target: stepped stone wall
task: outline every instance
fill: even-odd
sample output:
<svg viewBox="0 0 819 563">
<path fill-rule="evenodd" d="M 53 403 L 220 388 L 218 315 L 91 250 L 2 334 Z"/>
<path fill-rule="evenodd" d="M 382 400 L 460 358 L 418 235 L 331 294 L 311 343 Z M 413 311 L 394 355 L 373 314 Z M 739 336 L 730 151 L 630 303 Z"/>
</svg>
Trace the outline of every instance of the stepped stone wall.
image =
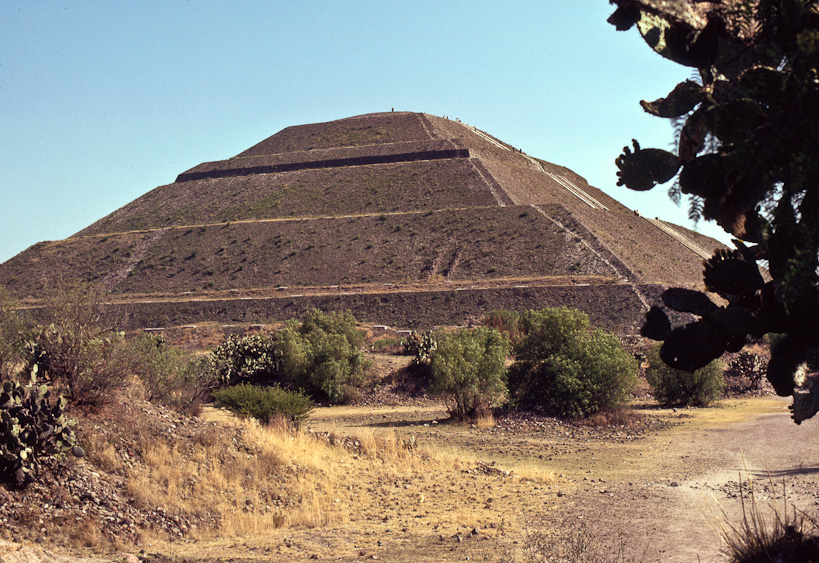
<svg viewBox="0 0 819 563">
<path fill-rule="evenodd" d="M 34 306 L 56 277 L 101 283 L 111 291 L 111 301 L 129 309 L 133 327 L 205 321 L 256 322 L 297 316 L 309 308 L 350 309 L 362 320 L 408 327 L 466 323 L 496 308 L 524 309 L 556 305 L 575 306 L 587 312 L 597 325 L 632 331 L 659 292 L 654 290 L 669 285 L 700 286 L 702 257 L 722 245 L 680 227 L 646 221 L 568 168 L 533 157 L 479 129 L 460 122 L 418 113 L 388 112 L 287 128 L 229 159 L 201 164 L 181 173 L 173 184 L 158 187 L 65 240 L 39 243 L 0 266 L 0 283 Z"/>
<path fill-rule="evenodd" d="M 175 326 L 198 322 L 247 323 L 251 324 L 302 317 L 311 307 L 327 311 L 348 310 L 361 322 L 393 326 L 400 329 L 426 330 L 438 326 L 462 326 L 478 322 L 485 314 L 498 309 L 516 310 L 565 306 L 577 308 L 588 314 L 592 325 L 623 334 L 635 334 L 644 320 L 644 308 L 633 286 L 617 284 L 595 286 L 511 288 L 507 289 L 455 290 L 406 293 L 372 293 L 349 295 L 291 296 L 260 299 L 229 299 L 125 304 L 121 308 L 129 319 L 127 329 Z M 654 286 L 638 286 L 641 291 Z"/>
</svg>

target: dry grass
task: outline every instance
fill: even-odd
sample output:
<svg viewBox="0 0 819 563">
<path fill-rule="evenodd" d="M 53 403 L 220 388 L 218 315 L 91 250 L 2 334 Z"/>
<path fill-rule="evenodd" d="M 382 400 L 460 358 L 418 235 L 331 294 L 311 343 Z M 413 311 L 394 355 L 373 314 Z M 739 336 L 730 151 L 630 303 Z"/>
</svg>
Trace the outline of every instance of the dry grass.
<svg viewBox="0 0 819 563">
<path fill-rule="evenodd" d="M 716 531 L 724 545 L 724 551 L 733 563 L 769 563 L 773 561 L 813 561 L 819 559 L 819 527 L 815 518 L 788 505 L 786 487 L 783 481 L 781 506 L 773 505 L 762 505 L 755 490 L 753 479 L 749 476 L 744 482 L 740 475 L 742 509 L 740 518 L 733 521 L 721 506 L 717 522 Z"/>
<path fill-rule="evenodd" d="M 491 428 L 496 426 L 496 422 L 494 418 L 493 414 L 490 413 L 485 415 L 481 416 L 475 420 L 475 424 L 478 429 L 482 429 Z"/>
<path fill-rule="evenodd" d="M 351 487 L 379 479 L 407 478 L 435 470 L 459 470 L 466 461 L 430 447 L 423 447 L 394 433 L 376 433 L 364 430 L 348 436 L 295 432 L 283 425 L 263 426 L 249 422 L 231 421 L 241 437 L 240 443 L 226 434 L 202 434 L 192 443 L 175 445 L 155 440 L 143 444 L 141 456 L 143 463 L 127 469 L 127 493 L 142 507 L 160 507 L 171 513 L 192 516 L 199 521 L 215 520 L 213 527 L 200 529 L 193 535 L 201 539 L 219 536 L 247 536 L 282 527 L 325 527 L 347 521 L 358 506 L 337 499 L 349 496 Z M 106 444 L 90 457 L 100 467 L 115 471 L 121 470 L 110 447 Z"/>
<path fill-rule="evenodd" d="M 97 548 L 104 542 L 98 524 L 91 520 L 86 520 L 76 526 L 71 528 L 69 532 L 69 536 L 76 546 L 80 546 L 88 548 Z"/>
<path fill-rule="evenodd" d="M 320 450 L 305 437 L 247 424 L 242 427 L 245 448 L 231 447 L 231 439 L 224 437 L 201 441 L 186 448 L 159 442 L 146 447 L 142 455 L 144 463 L 128 472 L 127 491 L 140 505 L 161 507 L 174 513 L 194 515 L 202 520 L 214 514 L 218 521 L 213 530 L 199 530 L 199 535 L 207 537 L 212 534 L 245 535 L 289 525 L 319 526 L 335 522 L 339 516 L 330 503 L 337 479 L 327 461 L 327 452 Z"/>
<path fill-rule="evenodd" d="M 122 499 L 148 518 L 139 525 L 138 543 L 151 552 L 201 557 L 249 555 L 252 545 L 286 555 L 303 554 L 308 544 L 327 557 L 348 553 L 351 538 L 360 545 L 399 537 L 424 551 L 420 546 L 443 547 L 438 536 L 468 535 L 475 526 L 481 530 L 480 538 L 503 542 L 519 535 L 522 511 L 539 511 L 547 498 L 550 505 L 567 485 L 542 464 L 511 461 L 502 466 L 439 438 L 437 433 L 474 432 L 473 427 L 456 424 L 425 424 L 443 414 L 441 406 L 414 408 L 335 407 L 330 410 L 340 418 L 319 424 L 321 429 L 294 431 L 283 423 L 266 426 L 239 420 L 224 411 L 205 406 L 202 421 L 181 418 L 137 400 L 122 408 L 109 407 L 84 422 L 84 444 L 88 444 L 86 461 L 109 482 L 116 482 Z M 74 525 L 64 545 L 94 552 L 111 550 L 114 540 L 104 527 Z M 416 425 L 388 426 L 388 421 L 418 420 Z M 165 524 L 180 518 L 182 534 Z M 350 420 L 370 422 L 368 426 L 351 426 Z M 314 543 L 318 533 L 321 547 Z M 287 538 L 303 538 L 299 543 Z"/>
</svg>

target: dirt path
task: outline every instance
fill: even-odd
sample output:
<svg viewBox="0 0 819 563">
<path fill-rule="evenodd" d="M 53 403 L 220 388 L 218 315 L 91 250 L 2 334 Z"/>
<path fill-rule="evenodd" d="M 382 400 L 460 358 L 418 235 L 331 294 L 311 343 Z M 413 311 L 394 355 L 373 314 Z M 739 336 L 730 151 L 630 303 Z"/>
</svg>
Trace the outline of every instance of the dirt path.
<svg viewBox="0 0 819 563">
<path fill-rule="evenodd" d="M 581 432 L 570 435 L 559 429 L 541 433 L 500 426 L 490 430 L 430 425 L 434 418 L 444 416 L 439 408 L 416 409 L 392 408 L 390 412 L 351 409 L 341 417 L 327 411 L 318 417 L 319 426 L 327 428 L 330 424 L 343 431 L 379 426 L 378 420 L 401 431 L 424 435 L 424 439 L 452 446 L 508 468 L 518 463 L 541 464 L 555 474 L 565 476 L 564 496 L 551 506 L 554 510 L 545 521 L 538 512 L 526 516 L 536 524 L 551 528 L 574 528 L 584 520 L 599 540 L 608 541 L 622 533 L 628 536 L 627 551 L 636 561 L 689 562 L 717 562 L 725 560 L 717 531 L 723 510 L 731 522 L 739 522 L 742 515 L 742 489 L 752 477 L 756 496 L 766 515 L 771 504 L 780 509 L 786 504 L 801 510 L 814 510 L 819 503 L 819 421 L 809 421 L 797 427 L 790 418 L 787 399 L 769 398 L 725 402 L 720 408 L 689 411 L 655 410 L 650 413 L 679 425 L 669 430 L 653 431 L 644 436 L 617 436 L 597 437 Z"/>
<path fill-rule="evenodd" d="M 715 562 L 726 560 L 721 553 L 722 545 L 716 532 L 720 515 L 723 510 L 731 522 L 738 522 L 742 514 L 741 485 L 747 487 L 749 477 L 753 478 L 756 497 L 767 515 L 767 504 L 782 509 L 786 499 L 788 507 L 812 511 L 819 502 L 819 424 L 811 420 L 798 427 L 790 419 L 786 400 L 767 399 L 752 401 L 726 416 L 727 423 L 720 423 L 718 411 L 706 415 L 704 420 L 695 419 L 689 426 L 649 440 L 643 456 L 646 461 L 625 472 L 616 470 L 617 458 L 611 459 L 599 469 L 600 474 L 614 478 L 584 476 L 562 514 L 567 518 L 585 518 L 610 536 L 616 531 L 626 531 L 630 537 L 629 548 L 632 555 L 648 561 L 678 562 L 687 561 Z M 748 420 L 737 420 L 748 407 L 759 412 Z M 620 459 L 621 464 L 628 464 L 628 459 Z"/>
<path fill-rule="evenodd" d="M 229 560 L 239 563 L 278 561 L 354 562 L 375 559 L 397 563 L 480 561 L 495 563 L 520 562 L 528 531 L 543 532 L 554 542 L 569 537 L 585 523 L 598 545 L 614 550 L 619 533 L 627 535 L 627 561 L 718 563 L 725 560 L 715 529 L 720 508 L 736 523 L 741 515 L 741 483 L 750 475 L 756 480 L 756 498 L 763 503 L 788 504 L 811 512 L 819 502 L 819 420 L 797 426 L 790 420 L 786 400 L 768 398 L 725 402 L 718 408 L 693 410 L 649 409 L 653 423 L 632 428 L 601 428 L 517 415 L 502 419 L 494 427 L 447 423 L 441 404 L 319 408 L 311 420 L 312 432 L 345 438 L 394 433 L 402 440 L 410 438 L 421 447 L 432 446 L 440 458 L 411 467 L 340 448 L 326 459 L 328 473 L 335 475 L 328 505 L 315 509 L 333 516 L 320 526 L 301 525 L 196 541 L 148 540 L 143 549 L 158 563 L 194 561 L 205 563 Z"/>
</svg>

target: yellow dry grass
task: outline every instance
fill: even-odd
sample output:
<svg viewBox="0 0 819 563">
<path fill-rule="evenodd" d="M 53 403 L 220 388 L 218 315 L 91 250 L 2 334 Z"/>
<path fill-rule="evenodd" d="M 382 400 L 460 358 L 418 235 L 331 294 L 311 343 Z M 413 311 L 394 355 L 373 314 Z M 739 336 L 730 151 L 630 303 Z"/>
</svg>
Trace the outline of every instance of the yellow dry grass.
<svg viewBox="0 0 819 563">
<path fill-rule="evenodd" d="M 117 441 L 95 439 L 96 431 L 89 431 L 88 461 L 101 472 L 121 476 L 126 494 L 138 508 L 178 516 L 195 525 L 176 539 L 159 529 L 141 529 L 141 545 L 152 552 L 199 557 L 231 557 L 275 545 L 283 557 L 302 552 L 308 543 L 329 558 L 347 552 L 350 542 L 366 546 L 372 537 L 400 538 L 419 548 L 454 534 L 467 534 L 474 526 L 482 530 L 483 537 L 506 541 L 523 529 L 522 514 L 538 512 L 547 500 L 550 507 L 565 484 L 546 465 L 512 460 L 495 463 L 464 445 L 455 445 L 440 434 L 476 432 L 477 426 L 431 422 L 444 413 L 440 406 L 421 408 L 334 407 L 335 420 L 318 415 L 313 428 L 296 431 L 282 423 L 266 427 L 207 406 L 200 417 L 210 424 L 190 426 L 178 435 L 168 429 L 158 431 L 153 418 L 133 417 L 124 410 L 110 413 L 129 433 L 127 455 Z M 71 545 L 96 551 L 112 548 L 94 526 L 76 530 Z M 390 427 L 393 420 L 410 420 L 413 424 Z M 327 548 L 314 547 L 317 536 Z M 301 537 L 305 543 L 292 542 L 287 538 Z"/>
<path fill-rule="evenodd" d="M 237 443 L 230 433 L 202 437 L 192 443 L 175 445 L 156 439 L 142 444 L 142 463 L 125 470 L 127 492 L 140 506 L 195 518 L 199 521 L 213 521 L 213 526 L 201 527 L 191 533 L 194 538 L 202 540 L 220 537 L 250 537 L 279 528 L 329 527 L 347 522 L 358 515 L 376 510 L 374 496 L 350 493 L 366 487 L 376 489 L 389 481 L 415 479 L 434 473 L 456 474 L 474 460 L 459 452 L 448 452 L 419 444 L 392 431 L 375 432 L 365 428 L 350 434 L 297 432 L 281 427 L 262 426 L 250 421 L 242 421 L 211 410 L 206 415 L 238 430 L 242 440 Z M 109 470 L 121 470 L 113 451 L 107 445 L 93 452 L 94 463 Z M 408 493 L 395 503 L 421 505 L 425 499 L 423 493 Z M 453 524 L 473 510 L 463 503 L 463 513 L 453 509 L 446 520 Z M 532 473 L 530 478 L 545 479 L 545 475 Z"/>
</svg>

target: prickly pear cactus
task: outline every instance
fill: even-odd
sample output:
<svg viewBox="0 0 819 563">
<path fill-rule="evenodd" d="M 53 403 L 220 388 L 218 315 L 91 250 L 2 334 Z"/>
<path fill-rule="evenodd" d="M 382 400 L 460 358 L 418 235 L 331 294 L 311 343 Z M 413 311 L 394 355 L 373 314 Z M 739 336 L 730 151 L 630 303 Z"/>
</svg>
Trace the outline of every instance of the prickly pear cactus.
<svg viewBox="0 0 819 563">
<path fill-rule="evenodd" d="M 49 386 L 36 384 L 36 369 L 33 369 L 30 384 L 24 386 L 16 382 L 5 382 L 0 393 L 0 478 L 15 487 L 23 487 L 31 481 L 39 468 L 42 460 L 50 458 L 63 458 L 68 454 L 81 458 L 85 453 L 78 445 L 72 428 L 77 421 L 67 419 L 64 414 L 66 400 L 61 396 L 52 402 Z"/>
<path fill-rule="evenodd" d="M 805 379 L 800 386 L 795 389 L 793 393 L 793 403 L 790 408 L 792 412 L 792 417 L 796 424 L 801 424 L 802 421 L 812 418 L 819 410 L 819 387 L 814 379 Z"/>
<path fill-rule="evenodd" d="M 413 363 L 416 365 L 427 365 L 431 362 L 432 355 L 437 348 L 437 341 L 433 334 L 429 331 L 419 334 L 414 331 L 402 342 L 403 354 L 413 356 Z"/>
</svg>

